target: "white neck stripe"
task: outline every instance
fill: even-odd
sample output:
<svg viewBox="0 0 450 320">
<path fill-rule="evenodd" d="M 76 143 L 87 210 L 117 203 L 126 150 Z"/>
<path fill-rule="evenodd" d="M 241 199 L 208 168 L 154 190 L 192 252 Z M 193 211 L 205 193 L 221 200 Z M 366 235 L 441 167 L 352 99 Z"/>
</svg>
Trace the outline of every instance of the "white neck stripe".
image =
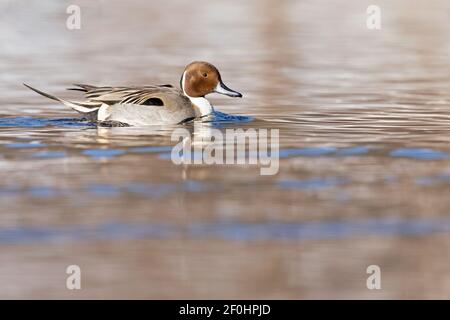
<svg viewBox="0 0 450 320">
<path fill-rule="evenodd" d="M 190 97 L 185 91 L 185 78 L 186 70 L 183 74 L 181 81 L 181 88 L 183 92 L 183 94 L 189 98 L 192 104 L 196 106 L 198 108 L 201 117 L 211 114 L 214 110 L 213 107 L 207 99 L 203 97 Z"/>
</svg>

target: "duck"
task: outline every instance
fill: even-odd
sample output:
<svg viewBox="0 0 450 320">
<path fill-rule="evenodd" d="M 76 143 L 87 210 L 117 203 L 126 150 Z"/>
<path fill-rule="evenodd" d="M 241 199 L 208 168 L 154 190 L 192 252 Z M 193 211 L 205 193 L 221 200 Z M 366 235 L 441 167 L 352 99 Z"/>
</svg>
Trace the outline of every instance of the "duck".
<svg viewBox="0 0 450 320">
<path fill-rule="evenodd" d="M 85 84 L 74 84 L 74 88 L 67 89 L 84 92 L 85 101 L 69 101 L 39 90 L 24 83 L 26 87 L 43 96 L 57 101 L 81 114 L 85 118 L 101 125 L 112 126 L 136 126 L 159 125 L 171 125 L 182 124 L 197 119 L 212 115 L 214 111 L 212 104 L 204 97 L 209 94 L 215 93 L 242 98 L 242 94 L 229 88 L 223 83 L 221 75 L 215 66 L 205 61 L 193 61 L 185 67 L 180 80 L 180 89 L 170 85 L 121 86 L 117 87 L 109 86 L 97 86 Z"/>
</svg>

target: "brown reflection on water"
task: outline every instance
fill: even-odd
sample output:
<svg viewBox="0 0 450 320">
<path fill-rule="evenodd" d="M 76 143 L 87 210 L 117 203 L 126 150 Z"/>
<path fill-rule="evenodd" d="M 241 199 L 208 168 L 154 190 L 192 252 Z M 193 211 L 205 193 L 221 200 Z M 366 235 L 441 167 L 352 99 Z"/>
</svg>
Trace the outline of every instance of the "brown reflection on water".
<svg viewBox="0 0 450 320">
<path fill-rule="evenodd" d="M 0 27 L 0 181 L 0 297 L 51 298 L 450 298 L 450 282 L 448 274 L 450 235 L 450 128 L 450 42 L 450 4 L 446 1 L 382 1 L 382 30 L 369 32 L 365 25 L 367 1 L 199 1 L 197 6 L 181 1 L 114 1 L 76 1 L 82 8 L 82 30 L 70 31 L 65 28 L 67 1 L 9 1 L 2 3 Z M 218 111 L 252 117 L 254 121 L 229 123 L 219 128 L 280 128 L 280 172 L 274 176 L 260 176 L 258 166 L 175 166 L 167 157 L 174 143 L 169 139 L 174 128 L 97 128 L 76 120 L 73 112 L 37 96 L 20 85 L 22 81 L 65 97 L 76 97 L 76 93 L 62 91 L 73 83 L 113 84 L 170 83 L 177 85 L 184 66 L 192 60 L 208 60 L 220 67 L 225 82 L 245 95 L 239 100 L 219 96 L 210 98 Z M 65 290 L 65 267 L 77 263 L 82 269 L 82 291 Z M 366 266 L 378 264 L 382 271 L 382 291 L 366 289 Z M 192 134 L 206 134 L 218 124 L 205 124 Z"/>
</svg>

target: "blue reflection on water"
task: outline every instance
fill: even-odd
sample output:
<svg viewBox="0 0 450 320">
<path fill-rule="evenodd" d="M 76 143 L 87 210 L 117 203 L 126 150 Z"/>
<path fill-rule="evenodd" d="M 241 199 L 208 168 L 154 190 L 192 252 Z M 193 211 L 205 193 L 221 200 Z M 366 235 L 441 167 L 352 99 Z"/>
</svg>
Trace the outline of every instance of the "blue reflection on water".
<svg viewBox="0 0 450 320">
<path fill-rule="evenodd" d="M 450 174 L 445 173 L 440 175 L 434 176 L 426 176 L 420 177 L 415 179 L 415 183 L 419 185 L 428 186 L 432 186 L 437 185 L 450 183 Z"/>
<path fill-rule="evenodd" d="M 90 185 L 86 188 L 89 193 L 94 195 L 101 196 L 114 197 L 120 195 L 121 191 L 119 190 L 121 189 L 116 186 L 104 184 L 92 184 L 94 185 Z"/>
<path fill-rule="evenodd" d="M 73 127 L 92 127 L 96 125 L 81 118 L 74 118 L 52 119 L 41 118 L 27 117 L 7 117 L 3 118 L 0 118 L 0 127 L 43 127 L 50 126 Z"/>
<path fill-rule="evenodd" d="M 218 111 L 214 111 L 211 121 L 214 127 L 219 128 L 228 123 L 247 123 L 252 121 L 253 119 L 252 117 L 239 115 L 228 114 Z"/>
<path fill-rule="evenodd" d="M 390 152 L 390 156 L 395 157 L 399 157 L 410 158 L 420 160 L 436 160 L 445 159 L 450 157 L 450 153 L 434 150 L 430 149 L 410 148 L 400 148 Z"/>
<path fill-rule="evenodd" d="M 41 158 L 45 159 L 56 158 L 62 158 L 66 157 L 66 152 L 62 151 L 43 151 L 41 152 L 34 153 L 30 156 L 33 158 Z"/>
<path fill-rule="evenodd" d="M 51 198 L 56 197 L 71 196 L 80 192 L 85 192 L 92 197 L 116 197 L 126 193 L 138 196 L 157 198 L 161 198 L 172 193 L 183 192 L 194 193 L 207 192 L 219 189 L 221 188 L 216 184 L 210 184 L 192 180 L 185 180 L 181 184 L 175 183 L 161 183 L 155 184 L 140 182 L 131 182 L 119 185 L 96 183 L 87 185 L 83 187 L 74 189 L 68 188 L 54 188 L 50 186 L 33 186 L 24 188 L 19 186 L 0 186 L 0 196 L 8 197 L 16 195 L 21 196 L 25 193 L 37 198 Z"/>
<path fill-rule="evenodd" d="M 338 220 L 330 221 L 296 222 L 285 223 L 281 222 L 250 223 L 230 222 L 194 223 L 184 227 L 170 224 L 136 223 L 127 223 L 115 222 L 94 226 L 85 226 L 24 227 L 20 226 L 0 228 L 0 244 L 14 244 L 44 242 L 75 241 L 118 240 L 176 238 L 208 239 L 213 238 L 232 241 L 303 240 L 315 240 L 338 239 L 366 236 L 418 236 L 436 233 L 450 233 L 450 219 L 400 219 L 382 218 L 380 219 Z"/>
<path fill-rule="evenodd" d="M 41 186 L 42 187 L 30 187 L 28 190 L 31 196 L 39 198 L 49 198 L 53 197 L 57 195 L 57 193 L 53 188 L 49 187 L 45 187 Z"/>
<path fill-rule="evenodd" d="M 350 156 L 367 154 L 369 152 L 369 148 L 365 146 L 357 146 L 355 147 L 345 148 L 341 149 L 336 152 L 336 155 L 343 156 Z"/>
<path fill-rule="evenodd" d="M 306 180 L 282 180 L 277 183 L 278 187 L 286 189 L 303 189 L 308 190 L 308 189 L 312 190 L 328 188 L 337 186 L 345 183 L 347 181 L 342 178 L 333 177 L 329 178 L 314 178 Z"/>
<path fill-rule="evenodd" d="M 124 154 L 125 152 L 124 150 L 118 149 L 88 149 L 81 152 L 84 154 L 96 159 L 97 158 L 111 158 L 115 156 Z"/>
<path fill-rule="evenodd" d="M 312 147 L 308 148 L 299 148 L 283 149 L 279 151 L 279 157 L 282 158 L 298 156 L 321 156 L 330 154 L 335 153 L 337 149 L 334 147 Z"/>
<path fill-rule="evenodd" d="M 202 224 L 191 226 L 191 235 L 203 237 L 208 236 L 221 238 L 231 240 L 270 240 L 275 239 L 306 240 L 335 239 L 359 236 L 378 235 L 376 236 L 399 235 L 420 235 L 438 232 L 450 232 L 450 219 L 368 219 L 364 220 L 323 221 L 299 223 L 279 223 L 275 222 L 260 224 L 230 223 L 216 224 Z"/>
<path fill-rule="evenodd" d="M 31 243 L 41 242 L 42 243 L 66 241 L 115 240 L 127 239 L 156 238 L 167 237 L 171 231 L 163 225 L 122 224 L 113 222 L 93 227 L 70 226 L 54 228 L 50 227 L 14 227 L 6 229 L 0 229 L 0 243 L 12 244 Z"/>
<path fill-rule="evenodd" d="M 147 146 L 143 147 L 138 147 L 130 148 L 129 151 L 137 153 L 156 153 L 167 152 L 171 152 L 172 148 L 171 146 Z"/>
<path fill-rule="evenodd" d="M 46 147 L 46 144 L 43 144 L 39 142 L 34 142 L 26 143 L 28 142 L 25 142 L 21 143 L 14 143 L 4 144 L 3 146 L 7 148 L 14 149 L 22 149 L 35 148 L 39 148 Z"/>
</svg>

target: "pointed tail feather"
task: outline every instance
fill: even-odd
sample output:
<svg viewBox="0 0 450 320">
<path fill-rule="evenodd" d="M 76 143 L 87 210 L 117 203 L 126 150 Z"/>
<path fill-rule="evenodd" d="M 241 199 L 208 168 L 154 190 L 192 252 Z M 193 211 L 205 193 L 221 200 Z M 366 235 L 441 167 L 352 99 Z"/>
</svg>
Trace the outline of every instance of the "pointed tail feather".
<svg viewBox="0 0 450 320">
<path fill-rule="evenodd" d="M 55 100 L 60 102 L 64 102 L 59 98 L 57 97 L 41 91 L 30 86 L 24 83 L 23 84 L 23 85 L 37 93 L 41 95 L 50 99 Z"/>
<path fill-rule="evenodd" d="M 72 90 L 79 91 L 87 92 L 95 89 L 99 87 L 91 85 L 85 84 L 73 84 L 73 85 L 78 88 L 68 88 L 68 90 Z"/>
<path fill-rule="evenodd" d="M 67 90 L 76 91 L 86 92 L 87 91 L 81 88 L 67 88 Z"/>
<path fill-rule="evenodd" d="M 74 102 L 65 100 L 44 92 L 30 86 L 24 83 L 23 84 L 23 85 L 37 93 L 43 96 L 53 100 L 58 101 L 71 108 L 83 114 L 89 113 L 97 111 L 100 107 L 100 104 L 96 103 L 92 103 L 86 102 L 87 103 L 78 102 Z"/>
</svg>

